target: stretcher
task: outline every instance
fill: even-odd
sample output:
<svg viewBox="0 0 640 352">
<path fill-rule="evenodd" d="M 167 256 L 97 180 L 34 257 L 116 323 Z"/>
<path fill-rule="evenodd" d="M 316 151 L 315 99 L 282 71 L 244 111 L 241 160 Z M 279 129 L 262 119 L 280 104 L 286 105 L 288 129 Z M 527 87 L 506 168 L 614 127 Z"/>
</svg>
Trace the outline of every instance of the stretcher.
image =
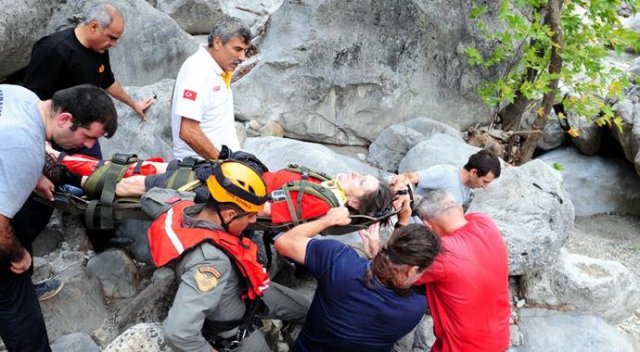
<svg viewBox="0 0 640 352">
<path fill-rule="evenodd" d="M 35 198 L 41 203 L 70 214 L 82 216 L 88 229 L 113 229 L 122 221 L 127 219 L 154 220 L 144 211 L 139 197 L 116 197 L 115 186 L 122 178 L 136 174 L 148 175 L 154 171 L 147 167 L 147 172 L 139 173 L 144 166 L 135 155 L 116 154 L 111 160 L 111 164 L 83 165 L 81 169 L 76 163 L 70 168 L 75 172 L 81 172 L 90 175 L 85 186 L 85 194 L 81 196 L 59 191 L 54 192 L 54 201 L 39 197 Z M 267 232 L 274 235 L 290 229 L 298 224 L 312 220 L 324 214 L 316 214 L 311 218 L 297 220 L 295 213 L 301 213 L 303 195 L 310 194 L 317 197 L 326 193 L 320 184 L 307 184 L 306 177 L 326 179 L 326 175 L 292 165 L 288 170 L 302 170 L 307 173 L 302 182 L 290 182 L 283 187 L 287 192 L 291 191 L 289 209 L 292 214 L 293 221 L 284 221 L 280 218 L 276 222 L 270 217 L 258 217 L 256 223 L 250 225 L 248 229 Z M 357 214 L 350 215 L 352 222 L 347 225 L 330 227 L 321 233 L 324 235 L 343 235 L 364 229 L 377 222 L 384 221 L 400 212 L 391 208 L 372 216 Z M 187 161 L 178 164 L 178 168 L 169 179 L 168 188 L 184 191 L 195 191 L 201 184 L 194 172 L 195 162 Z M 338 202 L 327 200 L 328 207 L 340 206 Z M 408 186 L 407 191 L 413 200 L 413 189 Z"/>
</svg>

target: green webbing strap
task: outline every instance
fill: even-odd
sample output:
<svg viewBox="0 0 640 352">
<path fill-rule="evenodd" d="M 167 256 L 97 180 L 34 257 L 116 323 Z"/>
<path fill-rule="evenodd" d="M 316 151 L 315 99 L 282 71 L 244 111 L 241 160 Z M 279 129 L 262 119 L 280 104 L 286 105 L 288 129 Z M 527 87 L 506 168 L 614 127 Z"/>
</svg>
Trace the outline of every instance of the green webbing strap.
<svg viewBox="0 0 640 352">
<path fill-rule="evenodd" d="M 339 207 L 340 203 L 338 199 L 332 191 L 320 185 L 316 184 L 310 184 L 307 186 L 306 193 L 307 193 L 322 199 L 330 205 L 330 207 Z"/>
<path fill-rule="evenodd" d="M 282 189 L 285 194 L 285 198 L 289 212 L 291 215 L 293 226 L 295 226 L 306 221 L 302 217 L 301 211 L 302 207 L 302 199 L 301 195 L 305 194 L 305 193 L 321 199 L 327 203 L 331 208 L 340 206 L 340 202 L 331 190 L 318 184 L 308 182 L 306 180 L 302 181 L 296 181 L 290 182 L 283 186 Z M 290 191 L 298 191 L 298 195 L 297 202 L 294 204 Z"/>
<path fill-rule="evenodd" d="M 174 174 L 170 178 L 167 183 L 167 188 L 172 189 L 177 189 L 195 180 L 195 173 L 193 170 L 197 160 L 194 158 L 188 157 L 178 163 L 178 169 L 172 173 Z"/>
<path fill-rule="evenodd" d="M 103 179 L 103 185 L 100 200 L 101 205 L 100 208 L 100 229 L 114 229 L 113 208 L 113 204 L 116 194 L 115 190 L 117 182 L 121 180 L 124 175 L 128 170 L 128 163 L 122 164 L 117 163 L 120 168 L 112 167 L 106 170 Z"/>
<path fill-rule="evenodd" d="M 328 181 L 332 179 L 331 177 L 324 173 L 309 169 L 309 168 L 302 166 L 297 165 L 299 164 L 288 164 L 287 168 L 285 168 L 285 170 L 302 174 L 304 169 L 309 176 L 310 176 L 321 181 L 321 182 L 326 181 Z"/>
<path fill-rule="evenodd" d="M 302 171 L 299 187 L 298 196 L 296 204 L 296 211 L 297 217 L 298 219 L 302 218 L 302 201 L 305 191 L 308 180 L 309 175 L 308 173 L 309 169 L 305 167 L 301 167 L 301 173 Z"/>
<path fill-rule="evenodd" d="M 93 199 L 95 200 L 92 200 L 88 203 L 85 215 L 85 224 L 87 228 L 88 229 L 93 230 L 91 229 L 96 229 L 96 225 L 94 221 L 94 217 L 96 208 L 98 204 L 98 199 Z"/>
<path fill-rule="evenodd" d="M 300 222 L 295 208 L 291 198 L 290 189 L 293 189 L 288 186 L 294 187 L 293 186 L 293 184 L 287 184 L 283 189 L 283 190 L 285 194 L 285 201 L 286 199 L 288 209 L 292 219 L 293 225 L 293 226 L 297 226 Z"/>
<path fill-rule="evenodd" d="M 119 171 L 123 169 L 126 171 L 128 169 L 128 165 L 138 161 L 136 154 L 125 154 L 117 153 L 113 155 L 110 163 L 105 165 L 103 160 L 100 162 L 104 165 L 99 165 L 87 179 L 83 188 L 86 194 L 92 197 L 97 197 L 103 191 L 106 180 L 109 176 L 110 170 L 115 169 Z M 123 171 L 122 175 L 124 175 Z"/>
</svg>

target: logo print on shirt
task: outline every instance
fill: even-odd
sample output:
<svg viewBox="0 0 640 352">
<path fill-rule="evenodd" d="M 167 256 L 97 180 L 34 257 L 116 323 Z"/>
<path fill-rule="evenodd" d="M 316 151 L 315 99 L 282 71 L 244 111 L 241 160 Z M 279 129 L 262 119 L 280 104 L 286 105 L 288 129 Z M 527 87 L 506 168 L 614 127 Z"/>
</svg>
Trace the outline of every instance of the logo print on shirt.
<svg viewBox="0 0 640 352">
<path fill-rule="evenodd" d="M 213 89 L 214 92 L 220 91 L 221 87 L 219 86 L 214 86 Z"/>
<path fill-rule="evenodd" d="M 189 90 L 185 89 L 183 93 L 183 98 L 188 99 L 195 101 L 196 99 L 197 93 L 194 91 Z"/>
<path fill-rule="evenodd" d="M 102 63 L 98 68 L 98 72 L 101 73 L 103 73 L 105 71 L 105 67 Z"/>
</svg>

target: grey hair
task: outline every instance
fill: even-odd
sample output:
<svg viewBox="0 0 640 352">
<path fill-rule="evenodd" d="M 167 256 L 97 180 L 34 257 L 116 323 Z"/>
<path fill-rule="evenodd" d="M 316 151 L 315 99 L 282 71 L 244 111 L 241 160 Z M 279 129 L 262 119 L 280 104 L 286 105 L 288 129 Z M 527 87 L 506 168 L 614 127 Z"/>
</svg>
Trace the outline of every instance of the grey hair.
<svg viewBox="0 0 640 352">
<path fill-rule="evenodd" d="M 213 41 L 216 37 L 220 38 L 223 44 L 235 37 L 242 39 L 245 44 L 249 44 L 251 37 L 251 32 L 249 28 L 245 26 L 237 20 L 227 16 L 216 23 L 212 28 L 208 36 L 207 42 L 209 47 L 213 47 Z"/>
<path fill-rule="evenodd" d="M 113 21 L 114 17 L 118 16 L 123 17 L 119 10 L 113 5 L 109 3 L 105 2 L 100 2 L 93 5 L 86 11 L 85 16 L 84 23 L 88 24 L 93 21 L 96 21 L 101 28 L 107 28 Z"/>
<path fill-rule="evenodd" d="M 421 219 L 433 219 L 454 208 L 462 206 L 445 190 L 440 189 L 427 192 L 418 206 L 418 214 Z"/>
</svg>

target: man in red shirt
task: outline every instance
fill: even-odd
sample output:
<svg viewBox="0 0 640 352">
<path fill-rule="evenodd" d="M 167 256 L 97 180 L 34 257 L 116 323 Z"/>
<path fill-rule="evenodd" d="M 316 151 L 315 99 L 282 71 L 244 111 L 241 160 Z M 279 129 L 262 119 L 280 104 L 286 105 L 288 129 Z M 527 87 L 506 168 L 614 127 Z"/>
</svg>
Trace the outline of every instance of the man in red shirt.
<svg viewBox="0 0 640 352">
<path fill-rule="evenodd" d="M 479 213 L 464 214 L 462 207 L 445 191 L 437 190 L 426 194 L 419 206 L 418 213 L 423 222 L 435 232 L 441 239 L 443 250 L 415 285 L 426 284 L 427 297 L 434 323 L 434 331 L 436 339 L 431 351 L 441 352 L 458 351 L 504 351 L 509 347 L 510 335 L 509 327 L 510 309 L 508 282 L 508 260 L 506 247 L 499 230 L 495 224 L 487 215 Z"/>
</svg>

